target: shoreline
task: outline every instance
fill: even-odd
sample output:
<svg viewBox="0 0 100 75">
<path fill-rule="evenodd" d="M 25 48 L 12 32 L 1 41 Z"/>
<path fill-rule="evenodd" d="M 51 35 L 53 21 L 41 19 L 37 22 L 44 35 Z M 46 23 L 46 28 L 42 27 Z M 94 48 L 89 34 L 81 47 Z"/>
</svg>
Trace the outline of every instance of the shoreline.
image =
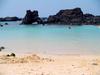
<svg viewBox="0 0 100 75">
<path fill-rule="evenodd" d="M 17 54 L 16 57 L 8 57 L 4 56 L 8 53 L 2 53 L 1 51 L 0 56 L 0 68 L 2 68 L 2 70 L 0 70 L 0 75 L 99 75 L 100 73 L 100 55 L 78 55 L 74 54 L 70 55 L 71 54 L 63 55 L 54 55 L 40 54 L 36 54 L 34 53 L 21 55 L 21 56 Z"/>
</svg>

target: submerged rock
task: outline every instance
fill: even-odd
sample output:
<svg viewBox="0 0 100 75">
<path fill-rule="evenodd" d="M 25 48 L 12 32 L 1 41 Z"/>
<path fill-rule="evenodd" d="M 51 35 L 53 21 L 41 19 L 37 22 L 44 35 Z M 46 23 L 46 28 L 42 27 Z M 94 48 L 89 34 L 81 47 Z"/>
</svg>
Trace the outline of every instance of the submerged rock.
<svg viewBox="0 0 100 75">
<path fill-rule="evenodd" d="M 71 29 L 71 27 L 67 27 L 70 29 Z"/>
<path fill-rule="evenodd" d="M 5 25 L 8 25 L 8 23 L 5 23 Z"/>
<path fill-rule="evenodd" d="M 3 27 L 2 23 L 1 25 L 0 23 L 0 27 Z"/>
</svg>

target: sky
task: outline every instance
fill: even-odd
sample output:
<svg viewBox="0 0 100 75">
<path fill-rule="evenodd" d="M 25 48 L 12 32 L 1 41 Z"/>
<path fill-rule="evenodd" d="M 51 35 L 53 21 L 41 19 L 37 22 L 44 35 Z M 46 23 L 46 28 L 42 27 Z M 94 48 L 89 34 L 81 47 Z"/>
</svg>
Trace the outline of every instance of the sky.
<svg viewBox="0 0 100 75">
<path fill-rule="evenodd" d="M 0 0 L 0 17 L 13 16 L 24 17 L 26 12 L 26 10 L 38 10 L 39 12 L 40 17 L 48 17 L 49 15 L 53 15 L 57 13 L 59 10 L 64 9 L 70 9 L 78 7 L 80 7 L 84 13 L 90 13 L 96 15 L 100 15 L 100 0 Z"/>
</svg>

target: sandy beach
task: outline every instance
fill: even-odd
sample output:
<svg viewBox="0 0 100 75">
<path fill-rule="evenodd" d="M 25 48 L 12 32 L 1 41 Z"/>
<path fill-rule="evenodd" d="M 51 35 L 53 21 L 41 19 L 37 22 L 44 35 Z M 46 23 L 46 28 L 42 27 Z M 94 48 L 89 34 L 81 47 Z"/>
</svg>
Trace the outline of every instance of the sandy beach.
<svg viewBox="0 0 100 75">
<path fill-rule="evenodd" d="M 63 55 L 54 55 L 38 54 L 33 54 L 16 55 L 16 57 L 11 56 L 7 56 L 7 53 L 0 53 L 0 75 L 100 75 L 100 56 L 98 55 L 76 55 L 72 54 L 71 56 L 71 54 L 67 55 L 69 54 Z"/>
</svg>

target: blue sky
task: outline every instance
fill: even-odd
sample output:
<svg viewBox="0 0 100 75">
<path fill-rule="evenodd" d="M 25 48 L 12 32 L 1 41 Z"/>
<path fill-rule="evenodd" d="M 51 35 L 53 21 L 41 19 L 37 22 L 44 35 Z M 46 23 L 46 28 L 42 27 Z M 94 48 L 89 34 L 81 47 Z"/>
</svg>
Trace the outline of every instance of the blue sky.
<svg viewBox="0 0 100 75">
<path fill-rule="evenodd" d="M 91 13 L 95 15 L 100 15 L 100 7 L 99 9 L 100 4 L 100 0 L 0 0 L 0 17 L 9 16 L 13 16 L 24 17 L 25 13 L 25 11 L 29 9 L 33 10 L 37 10 L 39 11 L 39 15 L 42 16 L 46 16 L 44 17 L 55 14 L 61 9 L 68 9 L 77 7 L 81 7 L 85 14 L 86 13 Z"/>
</svg>

